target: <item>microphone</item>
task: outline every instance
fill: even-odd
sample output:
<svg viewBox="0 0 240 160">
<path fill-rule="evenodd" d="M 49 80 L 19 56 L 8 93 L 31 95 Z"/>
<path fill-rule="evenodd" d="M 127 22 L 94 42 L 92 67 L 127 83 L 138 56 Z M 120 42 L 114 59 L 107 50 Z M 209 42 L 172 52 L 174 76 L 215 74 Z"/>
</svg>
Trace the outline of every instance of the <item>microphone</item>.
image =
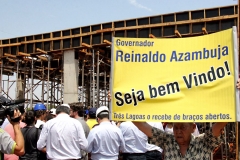
<svg viewBox="0 0 240 160">
<path fill-rule="evenodd" d="M 14 105 L 22 103 L 26 102 L 25 101 L 25 99 L 19 99 L 17 100 L 11 100 L 8 102 L 6 102 L 6 104 L 2 104 L 6 106 Z"/>
</svg>

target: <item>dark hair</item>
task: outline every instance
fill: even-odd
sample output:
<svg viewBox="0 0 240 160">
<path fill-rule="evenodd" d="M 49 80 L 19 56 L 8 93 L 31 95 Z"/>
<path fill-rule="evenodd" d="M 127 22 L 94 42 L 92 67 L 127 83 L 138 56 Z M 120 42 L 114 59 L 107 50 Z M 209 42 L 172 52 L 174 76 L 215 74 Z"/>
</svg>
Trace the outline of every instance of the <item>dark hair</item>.
<svg viewBox="0 0 240 160">
<path fill-rule="evenodd" d="M 46 121 L 48 121 L 54 118 L 55 116 L 51 114 L 47 114 L 46 119 Z"/>
<path fill-rule="evenodd" d="M 37 110 L 33 112 L 35 113 L 34 114 L 36 118 L 39 118 L 46 113 L 46 110 Z"/>
<path fill-rule="evenodd" d="M 24 115 L 25 111 L 24 105 L 20 105 L 18 108 L 22 115 L 23 113 Z"/>
<path fill-rule="evenodd" d="M 58 114 L 62 112 L 67 113 L 65 114 L 70 114 L 70 108 L 66 106 L 58 105 L 60 106 L 57 106 L 56 110 L 56 114 Z"/>
<path fill-rule="evenodd" d="M 78 114 L 78 116 L 83 117 L 84 117 L 84 105 L 80 102 L 76 102 L 74 103 L 70 103 L 69 105 L 73 112 L 77 112 Z"/>
<path fill-rule="evenodd" d="M 89 111 L 89 118 L 91 119 L 95 119 L 96 117 L 96 112 L 97 108 L 93 107 L 95 108 L 90 108 Z"/>
<path fill-rule="evenodd" d="M 29 110 L 31 111 L 27 111 L 25 115 L 25 122 L 27 125 L 28 126 L 34 124 L 35 120 L 35 116 L 33 111 Z"/>
<path fill-rule="evenodd" d="M 102 113 L 98 114 L 98 116 L 99 119 L 108 118 L 109 120 L 109 114 L 104 114 L 106 113 L 102 114 L 100 114 Z"/>
</svg>

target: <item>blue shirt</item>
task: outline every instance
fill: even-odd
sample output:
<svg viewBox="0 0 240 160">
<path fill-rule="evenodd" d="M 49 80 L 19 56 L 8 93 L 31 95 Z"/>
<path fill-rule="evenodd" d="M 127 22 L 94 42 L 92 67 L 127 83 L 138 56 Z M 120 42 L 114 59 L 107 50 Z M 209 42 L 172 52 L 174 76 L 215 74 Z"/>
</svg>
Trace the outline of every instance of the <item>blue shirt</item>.
<svg viewBox="0 0 240 160">
<path fill-rule="evenodd" d="M 123 151 L 125 147 L 125 143 L 120 129 L 116 126 L 111 124 L 109 121 L 104 121 L 106 122 L 101 122 L 100 125 L 99 125 L 95 127 L 91 130 L 87 139 L 89 144 L 88 148 L 88 152 L 91 152 L 91 159 L 94 160 L 116 160 L 118 159 L 119 151 Z"/>
</svg>

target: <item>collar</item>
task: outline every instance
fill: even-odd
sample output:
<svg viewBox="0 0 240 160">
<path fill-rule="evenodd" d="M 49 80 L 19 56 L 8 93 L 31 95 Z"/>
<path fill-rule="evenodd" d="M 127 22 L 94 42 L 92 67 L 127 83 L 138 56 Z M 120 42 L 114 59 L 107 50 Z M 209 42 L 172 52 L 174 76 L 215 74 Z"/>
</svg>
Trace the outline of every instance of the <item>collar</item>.
<svg viewBox="0 0 240 160">
<path fill-rule="evenodd" d="M 79 117 L 76 119 L 80 120 L 84 120 L 84 118 L 83 117 Z"/>
<path fill-rule="evenodd" d="M 104 121 L 99 124 L 100 125 L 111 124 L 110 121 Z"/>
<path fill-rule="evenodd" d="M 70 117 L 70 115 L 65 113 L 61 113 L 56 116 L 58 117 Z"/>
<path fill-rule="evenodd" d="M 185 156 L 181 155 L 180 148 L 177 142 L 173 136 L 173 142 L 176 147 L 178 151 L 181 156 L 187 158 L 188 157 L 186 157 L 189 151 L 194 145 L 194 142 L 195 138 L 191 133 L 191 137 L 190 141 L 186 154 L 184 155 Z"/>
</svg>

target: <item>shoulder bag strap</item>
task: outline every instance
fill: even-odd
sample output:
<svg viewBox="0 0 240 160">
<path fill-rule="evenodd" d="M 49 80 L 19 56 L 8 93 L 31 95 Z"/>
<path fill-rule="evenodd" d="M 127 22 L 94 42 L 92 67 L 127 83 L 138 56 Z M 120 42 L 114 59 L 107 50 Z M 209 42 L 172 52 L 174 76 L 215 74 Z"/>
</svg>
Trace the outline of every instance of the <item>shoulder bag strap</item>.
<svg viewBox="0 0 240 160">
<path fill-rule="evenodd" d="M 38 133 L 39 129 L 37 127 L 36 130 L 35 137 L 38 142 L 39 133 L 38 135 Z M 39 160 L 39 150 L 37 149 L 37 160 Z M 36 143 L 36 148 L 37 148 L 37 144 Z"/>
</svg>

